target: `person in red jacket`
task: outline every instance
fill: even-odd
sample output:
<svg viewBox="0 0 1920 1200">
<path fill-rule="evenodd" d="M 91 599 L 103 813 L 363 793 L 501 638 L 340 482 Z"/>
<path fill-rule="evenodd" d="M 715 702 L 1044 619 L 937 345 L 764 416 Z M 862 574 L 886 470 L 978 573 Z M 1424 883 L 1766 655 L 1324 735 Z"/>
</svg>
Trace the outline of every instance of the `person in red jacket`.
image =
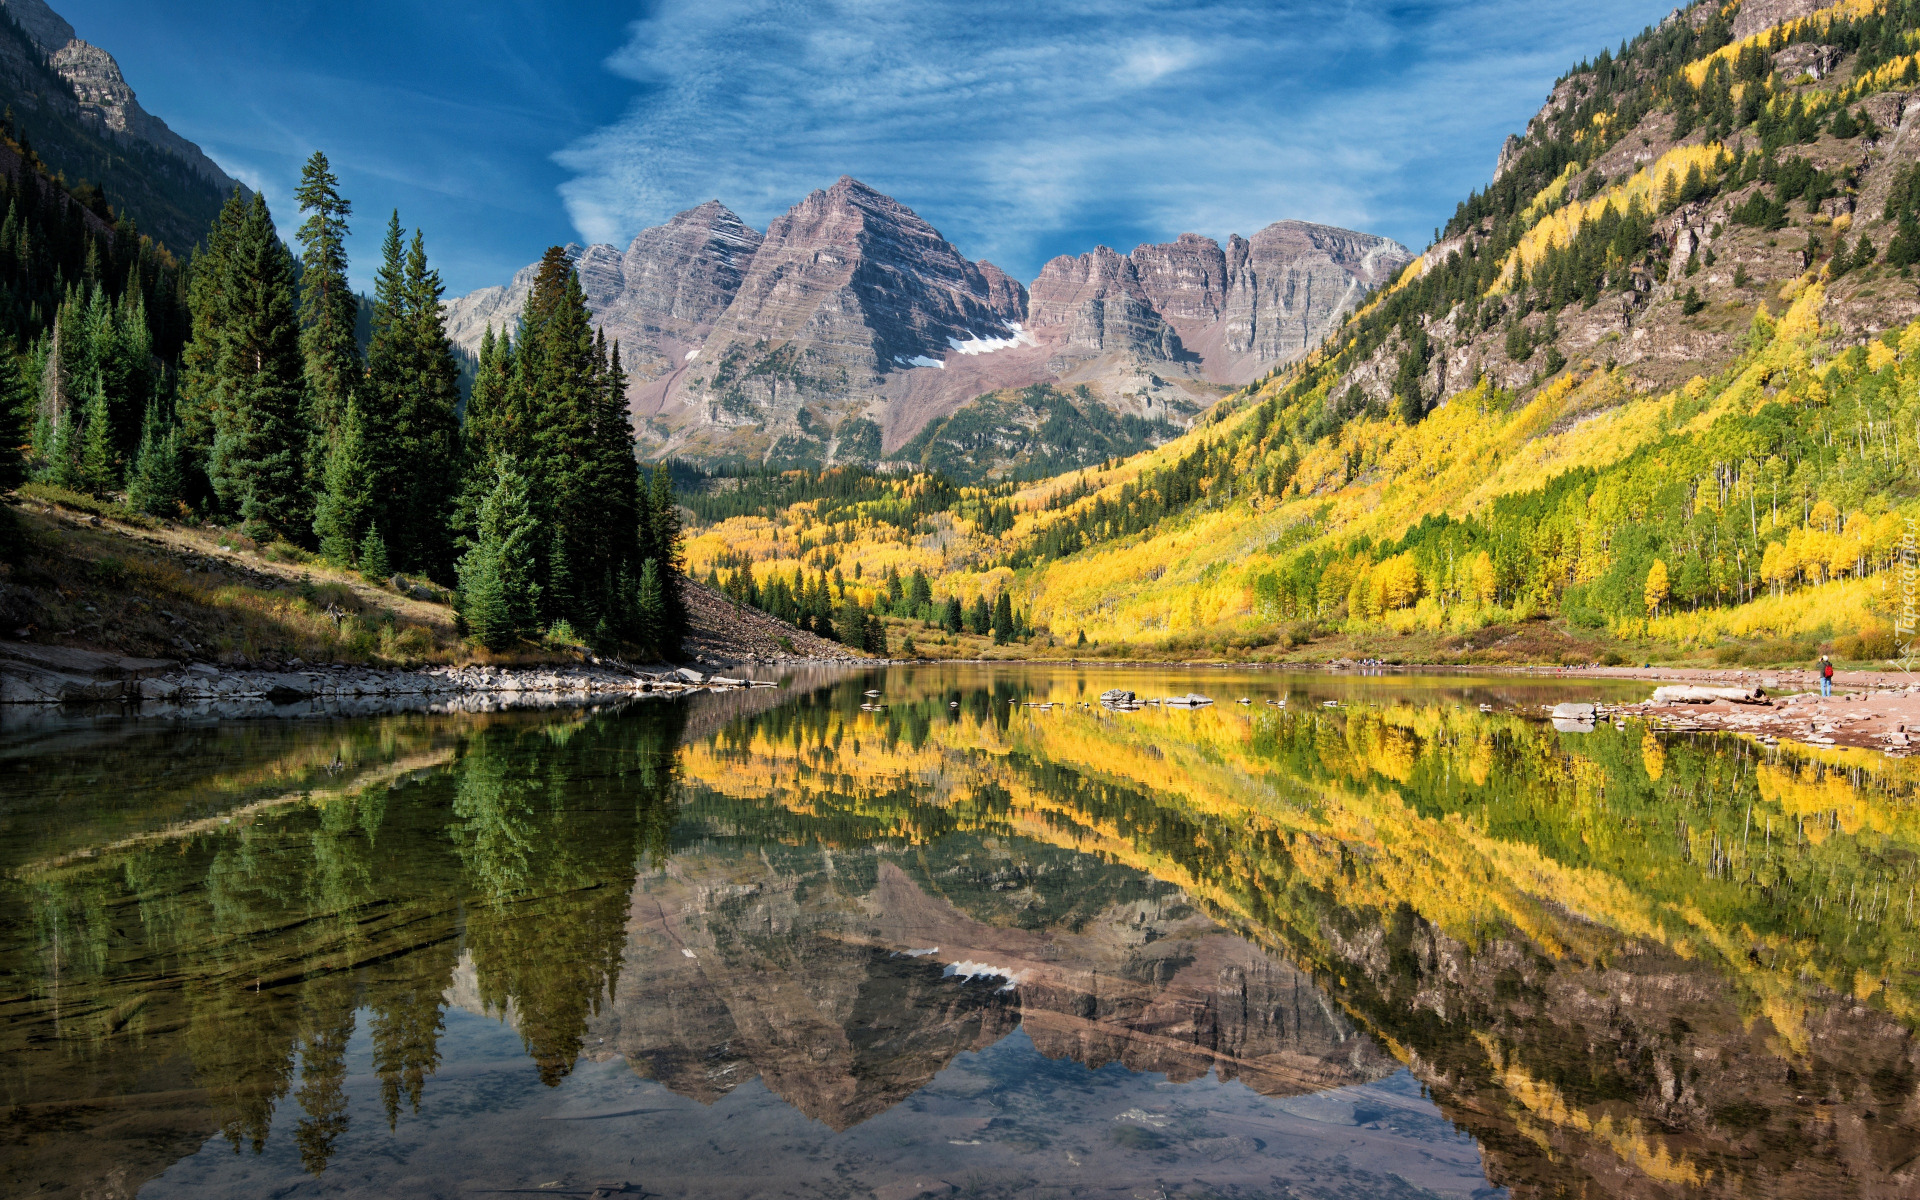
<svg viewBox="0 0 1920 1200">
<path fill-rule="evenodd" d="M 1832 681 L 1834 674 L 1834 668 L 1828 656 L 1822 653 L 1819 668 L 1821 683 L 1821 695 L 1824 697 L 1832 695 Z"/>
</svg>

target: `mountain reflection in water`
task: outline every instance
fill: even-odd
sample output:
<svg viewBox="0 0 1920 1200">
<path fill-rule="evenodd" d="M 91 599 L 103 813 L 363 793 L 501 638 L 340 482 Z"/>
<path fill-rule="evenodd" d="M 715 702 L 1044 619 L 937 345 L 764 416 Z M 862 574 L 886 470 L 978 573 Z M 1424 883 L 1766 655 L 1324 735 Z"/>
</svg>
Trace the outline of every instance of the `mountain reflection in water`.
<svg viewBox="0 0 1920 1200">
<path fill-rule="evenodd" d="M 455 1195 L 520 1187 L 581 1194 L 622 1181 L 656 1194 L 1130 1194 L 1149 1180 L 1170 1195 L 1465 1195 L 1503 1186 L 1519 1196 L 1912 1195 L 1920 1137 L 1915 1091 L 1914 768 L 1860 751 L 1768 752 L 1731 739 L 1656 737 L 1640 726 L 1565 734 L 1515 707 L 1595 695 L 1602 684 L 920 667 L 783 692 L 590 712 L 427 715 L 169 728 L 132 722 L 0 738 L 4 1125 L 0 1190 L 16 1195 L 65 1184 L 77 1195 L 262 1194 L 295 1185 L 366 1194 Z M 1109 686 L 1216 696 L 1212 709 L 1111 714 L 1088 702 Z"/>
</svg>

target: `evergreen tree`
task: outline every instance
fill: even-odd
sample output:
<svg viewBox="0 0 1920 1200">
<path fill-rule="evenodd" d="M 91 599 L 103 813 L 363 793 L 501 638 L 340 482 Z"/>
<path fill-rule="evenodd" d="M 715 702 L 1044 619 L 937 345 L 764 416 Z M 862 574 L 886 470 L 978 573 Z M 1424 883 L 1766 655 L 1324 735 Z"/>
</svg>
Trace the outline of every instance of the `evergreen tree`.
<svg viewBox="0 0 1920 1200">
<path fill-rule="evenodd" d="M 639 527 L 641 516 L 639 468 L 634 455 L 632 428 L 627 411 L 626 378 L 617 342 L 608 347 L 603 338 L 597 339 L 596 352 L 600 372 L 591 415 L 591 477 L 588 481 L 600 533 L 585 539 L 594 554 L 589 564 L 598 574 L 611 575 L 638 558 L 642 542 Z M 670 544 L 673 548 L 662 565 L 670 569 L 677 563 L 678 525 L 676 518 Z M 646 507 L 649 522 L 657 525 L 656 513 L 650 504 Z M 656 557 L 662 553 L 656 544 Z M 671 480 L 667 484 L 670 498 Z"/>
<path fill-rule="evenodd" d="M 574 587 L 572 566 L 565 539 L 560 529 L 554 527 L 550 532 L 550 547 L 548 557 L 548 579 L 543 592 L 543 614 L 548 622 L 565 621 L 572 625 L 578 618 L 579 610 Z"/>
<path fill-rule="evenodd" d="M 308 477 L 318 480 L 325 476 L 330 449 L 344 422 L 347 406 L 361 372 L 356 334 L 357 301 L 347 281 L 348 260 L 344 246 L 352 204 L 339 195 L 338 183 L 323 152 L 315 151 L 304 166 L 296 198 L 306 218 L 295 235 L 302 248 L 301 301 L 301 346 L 308 388 L 310 439 L 307 458 Z"/>
<path fill-rule="evenodd" d="M 969 613 L 968 624 L 970 631 L 977 636 L 986 636 L 991 632 L 992 616 L 990 605 L 983 595 L 976 597 Z"/>
<path fill-rule="evenodd" d="M 32 368 L 32 356 L 15 357 L 9 353 L 0 367 L 0 490 L 13 489 L 27 479 L 27 458 L 23 450 L 28 441 L 33 393 L 24 374 Z M 0 516 L 0 525 L 9 519 Z"/>
<path fill-rule="evenodd" d="M 237 187 L 227 200 L 202 246 L 196 249 L 188 265 L 187 304 L 191 333 L 181 354 L 181 404 L 179 416 L 191 474 L 190 489 L 196 507 L 214 500 L 207 472 L 225 404 L 220 379 L 222 349 L 226 328 L 233 318 L 233 303 L 228 294 L 233 283 L 230 267 L 249 210 Z M 43 384 L 47 407 L 57 408 L 57 398 L 49 384 L 58 385 L 59 331 L 56 326 L 54 343 L 47 360 L 50 377 Z"/>
<path fill-rule="evenodd" d="M 116 489 L 119 481 L 111 414 L 102 377 L 96 370 L 81 417 L 81 429 L 77 481 L 80 489 L 97 496 L 106 496 Z"/>
<path fill-rule="evenodd" d="M 373 516 L 371 472 L 366 450 L 366 435 L 356 395 L 348 394 L 342 420 L 332 439 L 314 522 L 321 552 L 329 561 L 346 567 L 356 560 L 356 549 Z"/>
<path fill-rule="evenodd" d="M 416 230 L 407 255 L 405 280 L 408 306 L 408 388 L 402 410 L 404 422 L 411 435 L 407 449 L 413 464 L 407 495 L 405 566 L 446 578 L 452 572 L 451 500 L 459 486 L 462 465 L 459 434 L 459 365 L 445 331 L 442 303 L 444 289 L 437 271 L 429 267 L 422 234 Z"/>
<path fill-rule="evenodd" d="M 205 334 L 218 345 L 213 381 L 214 440 L 209 473 L 221 502 L 241 516 L 247 534 L 257 539 L 304 536 L 311 524 L 301 472 L 306 447 L 304 391 L 293 290 L 293 261 L 275 233 L 264 198 L 257 192 L 222 264 L 224 282 Z M 204 334 L 196 325 L 196 341 Z"/>
<path fill-rule="evenodd" d="M 495 462 L 493 486 L 480 507 L 474 544 L 459 562 L 459 576 L 463 615 L 473 638 L 490 649 L 504 649 L 536 626 L 539 588 L 533 576 L 534 549 L 539 529 L 532 510 L 526 479 L 506 460 Z"/>
<path fill-rule="evenodd" d="M 864 650 L 867 630 L 867 614 L 853 595 L 849 594 L 844 598 L 838 624 L 841 643 L 856 650 Z"/>
<path fill-rule="evenodd" d="M 929 581 L 923 569 L 916 567 L 910 579 L 908 590 L 908 602 L 914 614 L 919 614 L 931 606 L 933 599 Z"/>
<path fill-rule="evenodd" d="M 186 476 L 181 430 L 178 425 L 165 417 L 162 401 L 149 401 L 143 424 L 140 442 L 129 479 L 128 504 L 135 509 L 155 516 L 178 517 L 185 494 Z"/>
<path fill-rule="evenodd" d="M 70 409 L 65 417 L 54 426 L 52 434 L 47 438 L 48 448 L 41 469 L 41 477 L 57 486 L 76 489 L 83 486 L 78 462 L 80 439 L 75 431 L 80 419 L 79 411 Z"/>
<path fill-rule="evenodd" d="M 389 578 L 391 573 L 391 563 L 386 543 L 377 524 L 370 526 L 358 549 L 357 567 L 364 576 L 375 582 L 382 582 Z"/>
<path fill-rule="evenodd" d="M 992 618 L 992 632 L 996 644 L 1003 645 L 1016 634 L 1009 592 L 1003 591 L 995 599 Z"/>
<path fill-rule="evenodd" d="M 392 557 L 401 568 L 445 576 L 452 565 L 453 541 L 450 525 L 460 468 L 457 416 L 459 370 L 444 332 L 439 276 L 428 265 L 422 236 L 417 232 L 404 250 L 397 212 L 391 218 L 383 243 L 382 264 L 376 275 L 373 331 L 367 358 L 367 396 L 362 399 L 365 440 L 373 498 L 373 518 L 389 538 Z"/>
<path fill-rule="evenodd" d="M 522 315 L 520 333 L 516 339 L 515 374 L 507 406 L 522 411 L 511 418 L 519 441 L 526 443 L 526 468 L 538 518 L 548 527 L 558 527 L 578 561 L 597 525 L 593 508 L 593 416 L 599 379 L 590 315 L 570 261 L 561 247 L 552 247 L 543 257 Z M 542 579 L 552 566 L 550 545 L 542 545 Z"/>
<path fill-rule="evenodd" d="M 943 617 L 941 624 L 948 633 L 957 634 L 963 629 L 963 614 L 961 602 L 957 594 L 948 596 L 945 605 Z"/>
<path fill-rule="evenodd" d="M 490 324 L 484 329 L 477 357 L 475 373 L 466 407 L 463 432 L 467 454 L 476 461 L 483 461 L 496 455 L 513 455 L 516 448 L 508 444 L 510 424 L 507 391 L 512 374 L 513 345 L 510 338 L 503 333 L 498 337 Z"/>
<path fill-rule="evenodd" d="M 490 324 L 483 332 L 476 368 L 461 425 L 463 481 L 450 523 L 453 544 L 462 554 L 473 544 L 479 508 L 493 486 L 494 474 L 490 464 L 497 458 L 518 458 L 506 435 L 508 392 L 513 370 L 513 349 L 510 338 L 496 335 Z"/>
<path fill-rule="evenodd" d="M 667 618 L 664 584 L 657 560 L 649 558 L 642 565 L 636 600 L 634 639 L 649 654 L 663 654 L 662 647 L 667 637 Z"/>
<path fill-rule="evenodd" d="M 663 463 L 655 466 L 647 508 L 651 528 L 649 541 L 652 560 L 658 562 L 661 582 L 663 621 L 662 652 L 670 656 L 678 654 L 687 630 L 687 611 L 680 584 L 683 577 L 683 562 L 681 556 L 681 518 L 670 469 Z M 824 581 L 820 589 L 823 606 L 826 602 Z"/>
</svg>

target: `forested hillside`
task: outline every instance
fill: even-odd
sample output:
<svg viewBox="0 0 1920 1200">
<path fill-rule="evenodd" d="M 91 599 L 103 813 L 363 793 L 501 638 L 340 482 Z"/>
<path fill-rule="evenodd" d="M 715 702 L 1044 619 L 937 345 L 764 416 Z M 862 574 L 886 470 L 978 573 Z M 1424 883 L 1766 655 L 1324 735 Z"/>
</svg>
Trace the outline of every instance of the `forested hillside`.
<svg viewBox="0 0 1920 1200">
<path fill-rule="evenodd" d="M 937 608 L 1010 595 L 1010 609 L 1056 643 L 1276 654 L 1363 650 L 1469 657 L 1541 640 L 1525 632 L 1543 620 L 1571 650 L 1788 659 L 1829 643 L 1845 657 L 1877 659 L 1893 652 L 1893 568 L 1915 499 L 1910 462 L 1920 451 L 1920 329 L 1912 265 L 1920 259 L 1920 146 L 1907 111 L 1920 91 L 1920 4 L 1849 0 L 1734 39 L 1738 6 L 1699 4 L 1569 72 L 1523 135 L 1507 142 L 1495 180 L 1460 203 L 1438 242 L 1306 362 L 1227 399 L 1185 437 L 1147 454 L 1034 484 L 957 488 L 938 480 L 873 480 L 859 505 L 797 499 L 762 481 L 720 481 L 710 488 L 762 497 L 691 543 L 693 568 L 770 580 L 837 572 L 860 601 L 891 610 L 886 580 L 924 572 Z M 907 497 L 945 494 L 952 500 L 907 518 Z"/>
<path fill-rule="evenodd" d="M 459 362 L 444 330 L 440 282 L 418 230 L 405 239 L 397 212 L 388 221 L 364 354 L 357 330 L 363 302 L 349 289 L 344 245 L 351 211 L 323 154 L 309 160 L 298 191 L 300 261 L 280 238 L 264 197 L 234 191 L 184 265 L 125 224 L 112 226 L 9 142 L 27 166 L 0 179 L 0 419 L 0 485 L 20 484 L 22 497 L 119 515 L 219 527 L 280 561 L 313 562 L 384 583 L 397 571 L 449 585 L 465 632 L 487 649 L 512 650 L 531 640 L 653 655 L 677 653 L 687 619 L 679 585 L 679 511 L 666 468 L 644 480 L 633 452 L 619 348 L 594 331 L 577 278 L 562 249 L 550 251 L 518 327 L 488 336 L 463 410 Z M 11 588 L 58 587 L 47 547 L 36 550 L 42 568 L 7 571 L 7 560 L 29 562 L 16 529 L 0 529 L 0 610 Z"/>
</svg>

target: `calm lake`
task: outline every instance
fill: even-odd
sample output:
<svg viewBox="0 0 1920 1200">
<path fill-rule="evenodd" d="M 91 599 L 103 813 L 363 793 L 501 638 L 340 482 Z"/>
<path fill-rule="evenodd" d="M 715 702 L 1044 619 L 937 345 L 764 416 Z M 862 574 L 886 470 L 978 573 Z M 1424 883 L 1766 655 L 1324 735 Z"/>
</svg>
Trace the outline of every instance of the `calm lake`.
<svg viewBox="0 0 1920 1200">
<path fill-rule="evenodd" d="M 1643 698 L 1649 684 L 1501 677 L 923 667 L 789 681 L 781 690 L 584 709 L 245 720 L 71 719 L 0 727 L 0 1194 L 87 1197 L 650 1195 L 670 1197 L 1888 1197 L 1920 1194 L 1916 759 L 1767 749 L 1726 737 L 1655 735 L 1639 724 L 1568 733 L 1539 718 L 1544 701 Z M 1214 697 L 1213 707 L 1110 712 L 1093 702 L 1106 687 Z"/>
</svg>

